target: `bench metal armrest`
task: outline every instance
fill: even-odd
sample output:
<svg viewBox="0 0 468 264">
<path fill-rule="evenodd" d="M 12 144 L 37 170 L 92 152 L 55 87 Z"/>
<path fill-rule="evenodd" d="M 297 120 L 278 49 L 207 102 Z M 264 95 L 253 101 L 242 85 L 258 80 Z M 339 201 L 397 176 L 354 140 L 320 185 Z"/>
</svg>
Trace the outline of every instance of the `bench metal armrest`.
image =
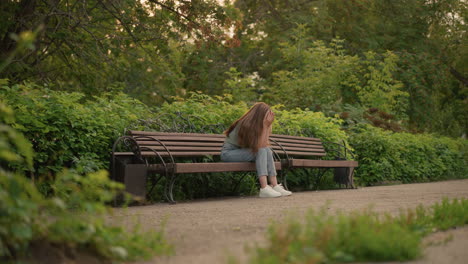
<svg viewBox="0 0 468 264">
<path fill-rule="evenodd" d="M 138 139 L 149 139 L 153 140 L 157 142 L 164 148 L 168 155 L 172 164 L 176 163 L 175 162 L 171 152 L 170 151 L 164 143 L 160 140 L 153 136 L 135 136 L 134 138 L 136 143 L 137 138 Z M 156 151 L 148 147 L 141 147 L 138 145 L 140 149 L 145 148 L 145 149 L 150 150 L 157 154 L 157 155 L 161 160 L 163 163 L 164 161 L 161 155 Z"/>
<path fill-rule="evenodd" d="M 280 143 L 279 143 L 275 140 L 270 138 L 269 140 L 276 144 L 276 145 L 280 147 L 286 157 L 287 160 L 289 160 L 289 156 L 287 152 Z M 281 159 L 276 151 L 273 150 L 273 154 L 274 152 L 276 159 L 277 157 L 277 160 L 281 161 Z"/>
<path fill-rule="evenodd" d="M 347 156 L 347 154 L 350 154 L 352 159 L 355 159 L 355 156 L 348 147 L 347 148 L 343 139 L 342 143 L 343 142 L 342 144 L 334 142 L 328 141 L 323 141 L 324 147 L 325 148 L 327 144 L 328 144 L 332 145 L 325 150 L 330 153 L 333 153 L 336 159 L 341 159 L 345 160 Z"/>
</svg>

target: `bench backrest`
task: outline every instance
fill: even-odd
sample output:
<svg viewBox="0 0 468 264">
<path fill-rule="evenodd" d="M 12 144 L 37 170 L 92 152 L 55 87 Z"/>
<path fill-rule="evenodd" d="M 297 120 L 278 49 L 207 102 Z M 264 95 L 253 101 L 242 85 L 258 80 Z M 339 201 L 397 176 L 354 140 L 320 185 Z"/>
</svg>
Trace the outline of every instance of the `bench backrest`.
<svg viewBox="0 0 468 264">
<path fill-rule="evenodd" d="M 220 155 L 221 149 L 225 139 L 225 135 L 219 134 L 180 133 L 139 131 L 130 131 L 130 135 L 134 138 L 142 149 L 142 156 L 152 156 L 156 154 L 149 149 L 156 150 L 160 156 L 168 156 L 169 151 L 173 157 L 201 157 L 209 155 L 214 156 Z M 280 135 L 275 134 L 270 137 L 271 148 L 279 155 L 294 157 L 300 156 L 311 157 L 318 157 L 325 156 L 326 154 L 320 139 L 303 137 Z"/>
<path fill-rule="evenodd" d="M 130 131 L 130 135 L 136 140 L 140 147 L 146 148 L 150 148 L 158 152 L 162 156 L 168 156 L 169 151 L 173 157 L 200 157 L 210 155 L 220 155 L 221 148 L 223 144 L 225 137 L 224 135 L 214 134 L 181 133 L 160 132 L 138 131 Z M 155 155 L 146 151 L 142 149 L 142 155 Z"/>
<path fill-rule="evenodd" d="M 316 138 L 307 137 L 303 137 L 283 135 L 274 134 L 270 136 L 270 143 L 275 151 L 280 155 L 292 157 L 322 157 L 326 155 L 326 153 L 321 140 Z"/>
</svg>

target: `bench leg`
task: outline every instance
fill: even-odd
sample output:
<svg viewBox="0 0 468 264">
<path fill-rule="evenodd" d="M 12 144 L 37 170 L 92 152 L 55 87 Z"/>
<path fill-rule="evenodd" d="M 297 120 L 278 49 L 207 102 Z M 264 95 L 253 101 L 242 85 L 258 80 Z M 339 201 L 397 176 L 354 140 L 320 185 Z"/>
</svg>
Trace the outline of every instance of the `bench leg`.
<svg viewBox="0 0 468 264">
<path fill-rule="evenodd" d="M 355 189 L 356 188 L 354 184 L 354 177 L 353 179 L 354 174 L 354 170 L 355 168 L 353 167 L 349 167 L 351 168 L 347 168 L 349 169 L 348 180 L 347 186 L 351 186 L 352 189 Z"/>
<path fill-rule="evenodd" d="M 146 196 L 146 190 L 147 170 L 147 166 L 144 164 L 127 164 L 124 168 L 123 179 L 122 179 L 125 186 L 125 191 L 135 196 L 140 197 L 144 199 Z"/>
<path fill-rule="evenodd" d="M 173 187 L 175 182 L 176 176 L 174 173 L 168 173 L 168 175 L 166 175 L 166 182 L 164 194 L 166 199 L 169 203 L 174 204 L 176 203 L 173 197 Z"/>
<path fill-rule="evenodd" d="M 284 169 L 279 171 L 279 174 L 281 178 L 281 182 L 283 186 L 286 190 L 289 190 L 287 183 L 287 176 L 288 170 Z"/>
</svg>

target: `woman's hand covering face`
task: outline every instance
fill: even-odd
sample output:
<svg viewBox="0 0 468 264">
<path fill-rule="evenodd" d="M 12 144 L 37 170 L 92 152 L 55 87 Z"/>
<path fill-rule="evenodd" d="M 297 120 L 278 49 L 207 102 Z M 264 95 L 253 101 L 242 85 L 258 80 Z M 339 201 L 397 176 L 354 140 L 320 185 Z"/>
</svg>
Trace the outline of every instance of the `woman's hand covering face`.
<svg viewBox="0 0 468 264">
<path fill-rule="evenodd" d="M 267 126 L 270 126 L 274 120 L 274 114 L 270 109 L 265 116 L 264 120 L 264 124 Z"/>
</svg>

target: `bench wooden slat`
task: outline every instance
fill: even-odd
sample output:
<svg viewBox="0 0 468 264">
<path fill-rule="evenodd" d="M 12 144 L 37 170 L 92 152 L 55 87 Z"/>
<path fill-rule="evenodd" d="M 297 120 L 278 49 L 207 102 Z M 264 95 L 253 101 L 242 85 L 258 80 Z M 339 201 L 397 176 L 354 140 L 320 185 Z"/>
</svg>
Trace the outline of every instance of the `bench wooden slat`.
<svg viewBox="0 0 468 264">
<path fill-rule="evenodd" d="M 281 146 L 286 147 L 290 147 L 288 146 L 295 147 L 319 147 L 323 148 L 323 145 L 318 143 L 316 144 L 311 144 L 297 143 L 293 143 L 277 141 Z M 272 141 L 270 141 L 271 146 L 272 145 L 276 145 L 276 143 Z"/>
<path fill-rule="evenodd" d="M 136 138 L 138 143 L 144 145 L 161 145 L 157 142 L 161 141 L 166 145 L 185 145 L 190 144 L 194 146 L 198 146 L 206 144 L 210 144 L 210 146 L 214 146 L 219 145 L 220 147 L 224 144 L 224 139 L 208 138 L 201 139 L 199 138 L 181 137 L 179 138 L 161 137 L 162 138 L 152 139 Z M 277 146 L 278 144 L 284 147 L 288 147 L 317 148 L 323 148 L 323 144 L 310 144 L 295 142 L 294 143 L 277 141 L 271 141 L 270 144 L 272 146 Z"/>
<path fill-rule="evenodd" d="M 358 162 L 356 161 L 342 160 L 319 160 L 299 159 L 291 159 L 289 165 L 294 168 L 302 167 L 303 168 L 311 168 L 320 167 L 324 168 L 343 167 L 358 167 Z"/>
<path fill-rule="evenodd" d="M 272 146 L 272 148 L 276 150 L 280 150 L 282 151 L 283 149 L 287 151 L 303 151 L 307 152 L 311 151 L 315 152 L 315 151 L 319 152 L 323 152 L 324 150 L 324 148 L 322 147 L 302 147 L 293 147 L 283 146 L 283 148 L 282 148 L 279 146 Z"/>
<path fill-rule="evenodd" d="M 192 142 L 188 141 L 184 142 L 170 141 L 163 141 L 163 143 L 167 146 L 195 146 L 193 147 L 202 146 L 213 147 L 217 147 L 221 148 L 223 144 L 221 143 L 223 142 Z M 160 146 L 161 144 L 157 141 L 143 141 L 137 140 L 137 143 L 142 146 Z"/>
<path fill-rule="evenodd" d="M 206 144 L 194 145 L 190 143 L 183 145 L 179 145 L 173 146 L 170 144 L 165 144 L 165 147 L 160 145 L 158 142 L 149 142 L 152 144 L 140 144 L 141 147 L 146 147 L 160 151 L 165 151 L 167 147 L 167 149 L 172 152 L 173 151 L 191 150 L 196 151 L 221 151 L 222 145 L 220 144 L 206 146 Z M 324 149 L 315 147 L 306 148 L 288 147 L 282 148 L 279 146 L 271 146 L 272 149 L 283 153 L 283 149 L 287 151 L 312 152 L 324 152 Z"/>
<path fill-rule="evenodd" d="M 184 137 L 180 136 L 175 138 L 169 137 L 163 136 L 165 137 L 154 137 L 162 141 L 167 147 L 172 145 L 176 146 L 180 145 L 187 146 L 217 146 L 221 147 L 224 142 L 221 138 L 215 139 L 210 138 L 208 142 L 206 138 L 200 138 Z M 293 147 L 312 149 L 323 149 L 323 145 L 319 142 L 315 142 L 311 144 L 307 142 L 309 144 L 301 143 L 291 143 L 278 141 L 277 143 L 284 147 L 282 148 L 294 150 L 300 150 Z M 149 138 L 137 138 L 137 143 L 144 146 L 156 145 L 160 145 L 159 141 Z M 276 148 L 278 146 L 275 142 L 271 142 L 271 146 Z M 188 141 L 181 141 L 186 140 Z"/>
<path fill-rule="evenodd" d="M 256 172 L 256 166 L 254 162 L 217 162 L 215 163 L 175 163 L 173 169 L 174 167 L 174 173 L 180 174 L 187 173 L 196 173 L 219 172 L 230 172 L 251 171 Z M 164 166 L 160 164 L 154 164 L 149 166 L 150 171 L 164 171 Z M 281 170 L 281 162 L 275 162 L 276 170 Z"/>
<path fill-rule="evenodd" d="M 280 143 L 280 144 L 284 142 L 287 143 L 294 143 L 310 145 L 322 145 L 322 143 L 318 141 L 305 140 L 293 139 L 280 138 L 270 137 L 272 139 Z"/>
<path fill-rule="evenodd" d="M 195 152 L 185 151 L 183 152 L 171 152 L 172 156 L 177 157 L 188 157 L 195 156 L 193 157 L 213 156 L 220 155 L 220 151 Z M 147 157 L 153 157 L 157 156 L 154 152 L 150 151 L 142 151 L 142 156 Z M 133 156 L 133 152 L 117 152 L 113 155 L 120 156 Z M 166 151 L 162 151 L 158 152 L 162 157 L 165 157 L 169 156 Z"/>
<path fill-rule="evenodd" d="M 142 131 L 129 131 L 130 135 L 135 136 L 169 136 L 180 137 L 180 136 L 184 137 L 188 136 L 197 137 L 210 137 L 221 138 L 225 138 L 225 135 L 221 134 L 210 134 L 194 133 L 190 133 L 162 132 Z"/>
<path fill-rule="evenodd" d="M 171 152 L 172 157 L 188 157 L 195 156 L 193 157 L 214 156 L 218 156 L 222 153 L 219 151 L 208 151 L 204 152 L 184 151 L 179 152 L 177 151 Z M 304 157 L 308 156 L 315 157 L 321 157 L 326 156 L 326 152 L 296 152 L 288 151 L 287 154 L 291 157 L 297 156 Z M 142 156 L 147 157 L 155 157 L 158 155 L 151 151 L 142 151 Z M 120 156 L 133 156 L 133 152 L 117 152 L 113 155 Z M 164 151 L 158 151 L 159 155 L 163 157 L 169 157 L 168 153 Z M 275 152 L 280 156 L 284 156 L 284 152 L 280 151 Z"/>
<path fill-rule="evenodd" d="M 204 141 L 213 141 L 216 139 L 215 141 L 224 142 L 225 136 L 221 134 L 209 134 L 187 133 L 176 133 L 154 132 L 147 132 L 143 131 L 137 134 L 135 130 L 131 135 L 137 138 L 141 136 L 140 140 L 144 141 L 147 140 L 152 140 L 143 137 L 152 137 L 159 140 L 180 140 L 187 141 L 185 140 Z M 276 141 L 281 142 L 288 143 L 311 144 L 321 145 L 321 140 L 314 138 L 304 138 L 293 136 L 271 135 L 273 136 L 269 137 Z"/>
<path fill-rule="evenodd" d="M 281 139 L 295 139 L 303 141 L 308 141 L 321 142 L 321 139 L 317 138 L 307 137 L 293 136 L 287 135 L 273 134 L 269 137 Z"/>
<path fill-rule="evenodd" d="M 193 146 L 166 146 L 168 150 L 172 152 L 183 151 L 190 151 L 194 152 L 205 151 L 216 151 L 220 152 L 221 151 L 221 147 L 219 146 L 213 147 Z M 158 151 L 165 151 L 165 148 L 162 146 L 157 146 L 151 145 L 149 146 L 145 146 Z"/>
<path fill-rule="evenodd" d="M 135 136 L 134 137 L 136 140 L 141 141 L 146 141 L 157 140 L 155 139 L 162 141 L 182 141 L 207 142 L 224 142 L 224 138 L 216 137 L 203 137 L 183 136 L 177 136 L 163 135 L 161 136 L 147 136 L 143 137 Z M 154 138 L 153 139 L 147 138 L 144 137 L 148 137 Z"/>
<path fill-rule="evenodd" d="M 216 147 L 221 148 L 224 142 L 196 142 L 188 141 L 184 142 L 170 141 L 162 141 L 164 145 L 168 147 L 173 146 L 193 146 L 194 148 L 201 147 Z M 286 150 L 323 150 L 323 146 L 319 145 L 315 145 L 307 146 L 303 144 L 283 143 L 279 144 Z M 137 143 L 142 146 L 160 146 L 161 144 L 157 141 L 145 141 L 137 140 Z M 273 142 L 271 142 L 271 147 L 278 150 L 283 149 Z"/>
<path fill-rule="evenodd" d="M 221 153 L 220 149 L 219 151 L 179 151 L 171 151 L 171 155 L 175 157 L 186 157 L 195 156 L 199 157 L 204 156 L 219 156 Z M 286 152 L 289 156 L 311 156 L 316 157 L 314 156 L 321 157 L 326 156 L 326 152 L 308 152 L 290 151 Z M 142 156 L 149 157 L 158 156 L 154 152 L 150 151 L 142 151 Z M 131 152 L 118 152 L 114 155 L 121 156 L 130 156 L 134 154 Z M 158 151 L 159 155 L 164 157 L 169 156 L 166 151 L 160 150 L 162 151 Z M 275 152 L 280 156 L 284 156 L 284 152 L 279 150 Z"/>
<path fill-rule="evenodd" d="M 323 150 L 323 152 L 306 152 L 290 151 L 286 151 L 286 152 L 290 157 L 290 158 L 294 156 L 304 156 L 321 157 L 326 156 L 326 154 Z M 275 152 L 281 156 L 285 154 L 281 151 L 279 151 Z"/>
<path fill-rule="evenodd" d="M 225 138 L 225 134 L 214 134 L 192 133 L 188 133 L 168 132 L 164 132 L 142 131 L 135 131 L 133 130 L 128 133 L 133 136 L 184 136 L 205 137 L 214 137 Z M 296 136 L 284 135 L 276 134 L 272 134 L 271 137 L 281 139 L 279 138 L 288 139 L 294 139 L 304 141 L 312 141 L 321 142 L 321 139 L 317 138 L 307 137 Z"/>
</svg>

